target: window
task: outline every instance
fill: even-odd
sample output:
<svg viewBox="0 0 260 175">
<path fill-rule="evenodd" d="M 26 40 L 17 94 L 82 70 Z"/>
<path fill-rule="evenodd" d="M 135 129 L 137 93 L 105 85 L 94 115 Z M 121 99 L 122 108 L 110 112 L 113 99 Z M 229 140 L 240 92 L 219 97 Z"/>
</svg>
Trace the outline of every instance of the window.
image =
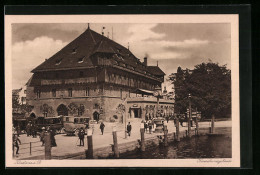
<svg viewBox="0 0 260 175">
<path fill-rule="evenodd" d="M 41 96 L 41 91 L 39 90 L 37 90 L 37 95 L 36 93 L 38 100 Z"/>
<path fill-rule="evenodd" d="M 84 73 L 83 71 L 80 71 L 79 74 L 80 77 L 83 77 Z"/>
<path fill-rule="evenodd" d="M 74 123 L 78 123 L 79 118 L 78 120 L 78 118 L 74 118 Z"/>
<path fill-rule="evenodd" d="M 56 97 L 56 89 L 52 89 L 52 97 Z"/>
<path fill-rule="evenodd" d="M 26 94 L 26 92 L 28 91 L 24 90 L 24 94 Z"/>
<path fill-rule="evenodd" d="M 59 60 L 58 58 L 55 62 L 55 65 L 59 65 L 61 63 L 62 59 L 61 57 Z"/>
<path fill-rule="evenodd" d="M 83 63 L 84 59 L 84 57 L 80 57 L 78 60 L 78 63 Z"/>
<path fill-rule="evenodd" d="M 88 87 L 86 87 L 86 96 L 90 96 L 90 88 Z"/>
<path fill-rule="evenodd" d="M 122 100 L 122 89 L 120 89 L 120 97 Z"/>
<path fill-rule="evenodd" d="M 78 49 L 74 48 L 72 50 L 72 54 L 75 54 L 77 50 Z"/>
<path fill-rule="evenodd" d="M 68 96 L 71 97 L 72 97 L 72 88 L 69 88 L 68 91 Z"/>
<path fill-rule="evenodd" d="M 66 117 L 66 121 L 69 122 L 69 117 Z"/>
</svg>

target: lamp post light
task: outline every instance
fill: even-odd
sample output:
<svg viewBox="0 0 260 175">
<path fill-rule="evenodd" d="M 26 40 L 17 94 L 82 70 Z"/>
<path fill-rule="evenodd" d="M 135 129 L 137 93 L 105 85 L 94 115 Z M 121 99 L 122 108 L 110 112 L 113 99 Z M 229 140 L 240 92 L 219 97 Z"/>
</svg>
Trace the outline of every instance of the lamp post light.
<svg viewBox="0 0 260 175">
<path fill-rule="evenodd" d="M 188 137 L 191 137 L 191 113 L 192 115 L 191 106 L 191 94 L 188 94 L 189 104 L 189 110 L 188 123 Z"/>
</svg>

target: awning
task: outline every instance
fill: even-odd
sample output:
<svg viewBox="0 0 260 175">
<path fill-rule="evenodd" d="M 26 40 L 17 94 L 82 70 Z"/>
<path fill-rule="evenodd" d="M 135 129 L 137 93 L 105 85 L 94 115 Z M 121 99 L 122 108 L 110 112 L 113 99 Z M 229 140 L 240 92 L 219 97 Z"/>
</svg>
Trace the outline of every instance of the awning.
<svg viewBox="0 0 260 175">
<path fill-rule="evenodd" d="M 147 95 L 153 95 L 154 91 L 147 90 L 143 89 L 136 89 L 135 93 Z"/>
</svg>

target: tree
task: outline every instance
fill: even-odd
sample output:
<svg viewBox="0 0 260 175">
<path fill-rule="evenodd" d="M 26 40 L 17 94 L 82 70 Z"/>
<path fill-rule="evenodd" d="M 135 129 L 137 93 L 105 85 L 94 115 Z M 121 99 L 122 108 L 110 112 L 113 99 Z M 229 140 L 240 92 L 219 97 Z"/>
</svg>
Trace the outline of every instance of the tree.
<svg viewBox="0 0 260 175">
<path fill-rule="evenodd" d="M 18 111 L 20 109 L 19 96 L 20 95 L 12 95 L 12 105 L 13 111 Z"/>
<path fill-rule="evenodd" d="M 183 70 L 179 67 L 175 76 L 170 77 L 170 79 L 174 85 L 175 91 L 175 101 L 176 111 L 183 113 L 185 112 L 188 106 L 188 94 L 191 94 L 191 98 L 192 106 L 197 108 L 197 110 L 202 112 L 202 117 L 210 118 L 213 114 L 217 117 L 225 117 L 231 114 L 231 71 L 226 68 L 226 65 L 221 66 L 216 63 L 209 62 L 196 65 L 192 73 L 187 70 Z"/>
</svg>

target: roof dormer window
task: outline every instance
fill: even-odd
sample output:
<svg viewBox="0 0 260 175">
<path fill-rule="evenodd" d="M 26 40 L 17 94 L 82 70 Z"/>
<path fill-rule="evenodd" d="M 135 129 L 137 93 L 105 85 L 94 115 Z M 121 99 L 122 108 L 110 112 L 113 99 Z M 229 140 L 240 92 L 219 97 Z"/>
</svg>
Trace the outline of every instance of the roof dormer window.
<svg viewBox="0 0 260 175">
<path fill-rule="evenodd" d="M 60 65 L 62 60 L 62 58 L 58 59 L 57 59 L 55 63 L 55 65 Z"/>
<path fill-rule="evenodd" d="M 78 59 L 78 63 L 83 63 L 84 59 L 84 57 L 82 57 Z"/>
<path fill-rule="evenodd" d="M 76 54 L 77 50 L 77 48 L 73 48 L 72 50 L 72 54 Z"/>
</svg>

